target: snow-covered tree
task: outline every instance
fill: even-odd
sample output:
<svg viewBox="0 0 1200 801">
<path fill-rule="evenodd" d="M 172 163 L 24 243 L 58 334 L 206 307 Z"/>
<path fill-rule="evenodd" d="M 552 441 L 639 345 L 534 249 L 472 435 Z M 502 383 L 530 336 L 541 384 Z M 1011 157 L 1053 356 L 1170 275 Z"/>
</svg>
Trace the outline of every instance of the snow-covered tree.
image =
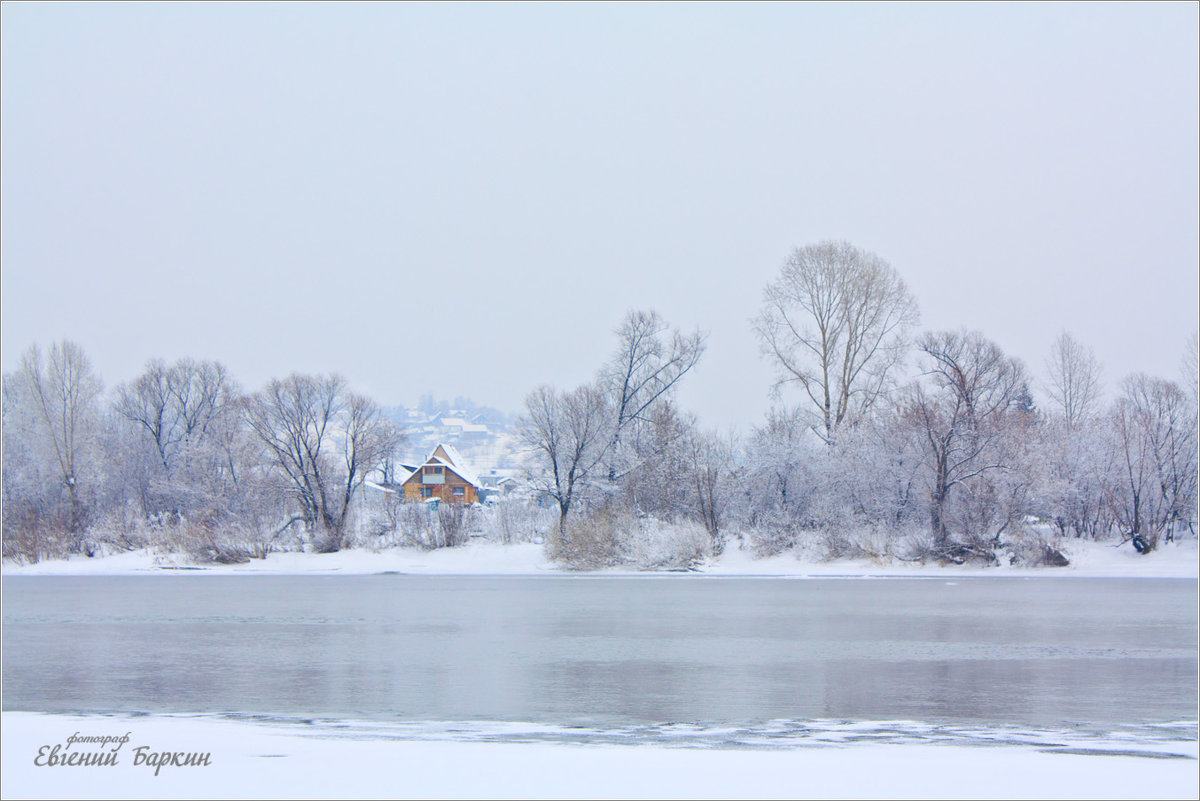
<svg viewBox="0 0 1200 801">
<path fill-rule="evenodd" d="M 1078 538 L 1099 539 L 1107 536 L 1113 524 L 1109 499 L 1118 476 L 1118 449 L 1114 439 L 1110 416 L 1094 416 L 1069 426 L 1061 414 L 1049 413 L 1042 419 L 1037 442 L 1040 452 L 1038 483 L 1031 504 L 1031 511 L 1054 522 L 1060 534 Z"/>
<path fill-rule="evenodd" d="M 976 331 L 930 333 L 921 338 L 918 345 L 923 357 L 924 378 L 911 387 L 906 403 L 906 415 L 922 444 L 930 502 L 930 523 L 936 555 L 957 560 L 961 554 L 991 558 L 989 549 L 1019 509 L 1012 504 L 1001 500 L 1023 487 L 1009 486 L 1030 417 L 1025 372 L 1020 361 L 1005 356 L 999 347 Z M 957 509 L 950 504 L 954 495 L 963 496 Z M 955 527 L 959 538 L 951 538 Z"/>
<path fill-rule="evenodd" d="M 553 499 L 560 512 L 558 529 L 560 544 L 566 532 L 568 516 L 586 492 L 612 442 L 612 410 L 608 403 L 606 394 L 594 385 L 585 385 L 570 392 L 561 392 L 547 386 L 540 387 L 526 397 L 524 414 L 517 422 L 517 433 L 524 445 L 532 453 L 532 461 L 526 478 L 535 490 Z"/>
<path fill-rule="evenodd" d="M 902 279 L 886 261 L 847 242 L 824 242 L 794 250 L 785 262 L 778 277 L 764 289 L 763 307 L 753 323 L 764 353 L 778 369 L 777 390 L 785 385 L 798 384 L 809 404 L 813 428 L 828 444 L 834 441 L 837 428 L 866 414 L 887 391 L 894 369 L 902 362 L 908 348 L 907 333 L 919 320 L 918 305 Z"/>
<path fill-rule="evenodd" d="M 59 468 L 49 438 L 39 434 L 38 412 L 19 373 L 15 372 L 3 376 L 3 505 L 3 557 L 25 561 L 35 561 L 55 554 L 62 555 L 75 546 L 65 538 L 70 515 L 69 497 L 60 477 Z"/>
<path fill-rule="evenodd" d="M 921 492 L 924 460 L 920 441 L 905 423 L 901 409 L 889 406 L 874 413 L 853 426 L 845 428 L 832 452 L 824 492 L 827 499 L 825 517 L 830 524 L 854 523 L 880 529 L 896 536 L 916 527 L 922 515 L 928 516 L 927 497 Z"/>
<path fill-rule="evenodd" d="M 583 500 L 602 500 L 610 518 L 617 514 L 661 514 L 670 518 L 687 506 L 676 487 L 686 486 L 684 441 L 693 422 L 677 413 L 670 400 L 681 379 L 696 365 L 704 350 L 704 335 L 698 331 L 688 335 L 670 327 L 655 311 L 630 311 L 617 330 L 618 347 L 593 382 L 566 393 L 544 385 L 526 397 L 525 413 L 517 422 L 516 431 L 531 457 L 527 478 L 535 490 L 554 500 L 560 512 L 557 539 L 551 542 L 551 553 L 562 554 L 572 551 L 572 529 L 567 520 Z M 594 539 L 610 529 L 604 526 L 577 527 L 579 537 Z M 589 551 L 616 546 L 608 542 L 586 546 Z"/>
<path fill-rule="evenodd" d="M 1080 343 L 1064 330 L 1056 340 L 1046 365 L 1048 378 L 1047 390 L 1056 410 L 1060 412 L 1068 429 L 1071 430 L 1094 418 L 1099 409 L 1103 387 L 1101 381 L 1101 367 L 1091 348 Z"/>
<path fill-rule="evenodd" d="M 352 501 L 367 474 L 379 467 L 396 450 L 402 438 L 398 430 L 383 418 L 375 402 L 349 391 L 342 377 L 293 374 L 286 379 L 270 381 L 265 389 L 249 397 L 243 414 L 250 429 L 266 448 L 284 490 L 299 506 L 299 514 L 292 522 L 303 522 L 316 539 L 314 543 L 320 552 L 338 551 L 345 545 L 346 525 Z"/>
<path fill-rule="evenodd" d="M 656 405 L 646 418 L 640 421 L 634 429 L 628 442 L 624 443 L 627 455 L 637 467 L 623 475 L 613 499 L 625 503 L 635 514 L 652 516 L 665 520 L 673 520 L 690 513 L 688 442 L 694 431 L 696 424 L 694 416 L 681 413 L 671 401 L 665 401 Z"/>
<path fill-rule="evenodd" d="M 144 512 L 149 517 L 165 513 L 176 517 L 201 510 L 212 510 L 228 506 L 240 469 L 230 450 L 230 437 L 239 432 L 241 392 L 222 364 L 184 358 L 169 366 L 161 360 L 151 360 L 141 376 L 117 388 L 113 405 L 116 413 L 132 427 L 131 435 L 152 458 L 134 460 L 130 465 L 136 472 L 128 478 L 139 483 Z"/>
<path fill-rule="evenodd" d="M 698 330 L 690 334 L 671 328 L 656 311 L 629 311 L 616 333 L 619 344 L 608 362 L 601 370 L 596 384 L 607 396 L 607 403 L 612 408 L 610 437 L 605 456 L 607 479 L 615 483 L 630 471 L 644 466 L 644 456 L 639 456 L 635 442 L 640 427 L 653 423 L 655 410 L 670 399 L 680 380 L 697 364 L 705 349 L 705 335 Z"/>
<path fill-rule="evenodd" d="M 819 473 L 826 450 L 808 424 L 806 415 L 799 409 L 773 409 L 768 412 L 766 423 L 752 432 L 746 446 L 741 477 L 741 497 L 737 499 L 741 521 L 752 533 L 757 549 L 765 553 L 779 552 L 796 545 L 798 532 L 815 525 L 815 507 L 819 500 Z"/>
<path fill-rule="evenodd" d="M 1193 526 L 1197 492 L 1197 448 L 1195 411 L 1182 389 L 1173 382 L 1139 373 L 1128 377 L 1122 384 L 1123 393 L 1114 406 L 1112 418 L 1120 449 L 1122 479 L 1113 499 L 1116 518 L 1129 537 L 1138 537 L 1144 550 L 1154 550 L 1163 534 L 1169 541 L 1181 529 Z"/>
<path fill-rule="evenodd" d="M 50 478 L 66 493 L 66 513 L 61 523 L 72 539 L 73 551 L 83 548 L 83 534 L 87 521 L 87 493 L 95 487 L 97 469 L 96 448 L 99 430 L 99 411 L 97 400 L 102 390 L 102 383 L 82 348 L 74 342 L 64 340 L 52 345 L 44 357 L 36 343 L 23 356 L 20 368 L 14 376 L 5 380 L 5 402 L 13 405 L 13 430 L 5 432 L 6 450 L 10 445 L 19 453 L 22 448 L 28 457 L 39 460 L 40 468 L 36 469 L 38 481 Z M 11 461 L 13 452 L 6 452 L 5 465 Z M 29 438 L 24 444 L 20 442 L 22 434 Z"/>
<path fill-rule="evenodd" d="M 1200 362 L 1200 343 L 1198 334 L 1194 331 L 1188 339 L 1181 362 L 1181 371 L 1185 388 L 1189 391 L 1194 403 L 1200 391 Z"/>
<path fill-rule="evenodd" d="M 736 458 L 738 448 L 736 438 L 731 434 L 723 436 L 714 430 L 703 431 L 693 427 L 686 438 L 684 454 L 688 475 L 690 479 L 695 514 L 708 532 L 713 555 L 718 556 L 723 552 L 725 545 L 724 524 L 734 491 L 737 465 Z"/>
<path fill-rule="evenodd" d="M 1040 437 L 1039 483 L 1031 503 L 1038 512 L 1053 519 L 1060 533 L 1092 538 L 1106 534 L 1111 522 L 1107 498 L 1113 475 L 1115 451 L 1106 422 L 1100 419 L 1101 381 L 1102 368 L 1091 350 L 1064 331 L 1056 340 L 1046 364 L 1049 407 L 1043 416 Z"/>
</svg>

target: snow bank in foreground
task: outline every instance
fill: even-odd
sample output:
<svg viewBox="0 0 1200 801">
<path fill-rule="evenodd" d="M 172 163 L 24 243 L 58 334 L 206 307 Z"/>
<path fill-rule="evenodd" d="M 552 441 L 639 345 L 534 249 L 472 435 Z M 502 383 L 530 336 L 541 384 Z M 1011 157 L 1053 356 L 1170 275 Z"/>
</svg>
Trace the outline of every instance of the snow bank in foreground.
<svg viewBox="0 0 1200 801">
<path fill-rule="evenodd" d="M 280 553 L 239 565 L 197 565 L 182 555 L 139 551 L 92 559 L 81 557 L 18 566 L 5 561 L 3 575 L 122 575 L 155 573 L 245 575 L 268 574 L 373 574 L 386 572 L 455 575 L 655 575 L 651 573 L 614 569 L 578 574 L 570 573 L 547 561 L 542 545 L 530 544 L 502 545 L 476 542 L 463 547 L 426 551 L 404 548 L 381 551 L 354 550 L 331 554 Z M 1064 568 L 1029 568 L 946 566 L 900 562 L 881 563 L 864 560 L 842 560 L 831 562 L 805 562 L 788 553 L 761 560 L 731 544 L 722 556 L 700 567 L 697 573 L 714 576 L 762 576 L 795 577 L 899 576 L 1080 577 L 1198 577 L 1198 547 L 1195 540 L 1168 544 L 1146 556 L 1139 555 L 1127 544 L 1116 548 L 1112 543 L 1070 541 L 1063 547 L 1072 564 Z"/>
<path fill-rule="evenodd" d="M 306 736 L 283 726 L 197 717 L 73 716 L 4 712 L 2 718 L 0 793 L 5 798 L 516 798 L 1196 798 L 1200 791 L 1195 742 L 1174 743 L 1173 751 L 1151 750 L 1134 743 L 1112 755 L 1018 745 L 861 744 L 799 747 L 765 750 L 368 739 Z M 122 737 L 128 733 L 129 741 L 119 747 L 116 766 L 52 766 L 44 764 L 52 749 L 74 735 Z M 139 746 L 142 754 L 179 753 L 181 762 L 207 754 L 207 765 L 151 767 L 146 759 L 135 766 Z M 74 749 L 95 752 L 95 745 L 75 745 Z"/>
</svg>

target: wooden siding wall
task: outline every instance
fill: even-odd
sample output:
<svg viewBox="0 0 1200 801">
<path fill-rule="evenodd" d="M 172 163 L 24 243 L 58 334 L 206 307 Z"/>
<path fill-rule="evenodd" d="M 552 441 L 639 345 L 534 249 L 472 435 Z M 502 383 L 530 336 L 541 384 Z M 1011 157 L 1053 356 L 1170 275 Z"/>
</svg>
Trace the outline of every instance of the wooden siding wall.
<svg viewBox="0 0 1200 801">
<path fill-rule="evenodd" d="M 425 485 L 421 483 L 421 475 L 420 471 L 403 484 L 405 501 L 422 501 L 421 488 L 427 486 L 434 490 L 431 497 L 436 497 L 447 503 L 462 503 L 473 504 L 478 501 L 478 494 L 476 488 L 448 469 L 445 472 L 445 483 Z M 454 496 L 453 487 L 465 487 L 463 496 Z"/>
</svg>

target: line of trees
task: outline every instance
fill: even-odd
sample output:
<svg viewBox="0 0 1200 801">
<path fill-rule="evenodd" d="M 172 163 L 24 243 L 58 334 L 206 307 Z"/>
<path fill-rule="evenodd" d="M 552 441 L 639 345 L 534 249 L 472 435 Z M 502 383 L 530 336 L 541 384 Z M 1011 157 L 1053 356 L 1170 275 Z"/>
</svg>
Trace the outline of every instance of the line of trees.
<svg viewBox="0 0 1200 801">
<path fill-rule="evenodd" d="M 153 359 L 139 377 L 116 388 L 106 403 L 101 382 L 80 346 L 68 341 L 52 345 L 45 357 L 36 345 L 27 352 L 18 370 L 3 377 L 3 556 L 29 562 L 50 556 L 163 545 L 216 561 L 243 561 L 275 549 L 304 548 L 326 552 L 346 547 L 349 513 L 367 475 L 391 458 L 404 439 L 373 401 L 350 391 L 342 377 L 297 375 L 269 382 L 260 392 L 245 394 L 220 363 L 182 359 L 170 365 Z"/>
<path fill-rule="evenodd" d="M 243 560 L 284 548 L 331 552 L 356 545 L 442 547 L 463 543 L 473 533 L 506 542 L 544 540 L 551 557 L 574 568 L 614 565 L 685 568 L 726 548 L 731 538 L 761 554 L 801 548 L 825 557 L 863 556 L 955 562 L 1062 564 L 1061 542 L 1073 538 L 1126 540 L 1145 553 L 1180 535 L 1195 536 L 1197 516 L 1197 348 L 1195 334 L 1186 348 L 1180 382 L 1137 373 L 1122 380 L 1112 403 L 1106 403 L 1101 367 L 1091 350 L 1064 332 L 1049 349 L 1038 406 L 1026 367 L 977 330 L 920 332 L 917 303 L 896 271 L 882 259 L 844 242 L 826 242 L 794 250 L 765 291 L 754 325 L 764 356 L 777 370 L 776 403 L 762 423 L 741 437 L 705 428 L 676 402 L 676 390 L 703 358 L 707 335 L 675 328 L 654 311 L 630 311 L 617 327 L 611 355 L 588 383 L 570 390 L 542 385 L 528 395 L 515 429 L 525 449 L 528 495 L 491 510 L 422 513 L 387 502 L 368 509 L 359 500 L 368 477 L 394 463 L 405 440 L 372 400 L 352 392 L 340 376 L 292 375 L 246 393 L 218 362 L 150 360 L 142 375 L 107 394 L 80 346 L 67 341 L 27 351 L 18 369 L 3 376 L 3 556 L 23 560 L 161 544 L 213 560 Z"/>
<path fill-rule="evenodd" d="M 795 250 L 763 292 L 762 308 L 752 322 L 765 356 L 777 370 L 776 407 L 744 440 L 704 430 L 672 400 L 675 388 L 702 356 L 705 337 L 672 329 L 653 312 L 632 312 L 617 330 L 615 353 L 592 382 L 567 393 L 543 386 L 529 396 L 518 429 L 534 458 L 528 478 L 559 506 L 559 526 L 551 541 L 552 556 L 577 567 L 644 562 L 649 551 L 663 564 L 684 566 L 724 548 L 728 532 L 763 554 L 804 547 L 826 557 L 863 556 L 953 562 L 1065 564 L 1061 540 L 1117 538 L 1146 553 L 1183 533 L 1195 537 L 1197 512 L 1197 404 L 1195 335 L 1185 353 L 1183 383 L 1137 374 L 1122 381 L 1118 399 L 1104 408 L 1100 365 L 1090 350 L 1065 332 L 1054 343 L 1046 363 L 1045 408 L 1036 406 L 1027 368 L 978 331 L 917 332 L 919 308 L 904 282 L 887 262 L 846 242 L 825 242 Z"/>
</svg>

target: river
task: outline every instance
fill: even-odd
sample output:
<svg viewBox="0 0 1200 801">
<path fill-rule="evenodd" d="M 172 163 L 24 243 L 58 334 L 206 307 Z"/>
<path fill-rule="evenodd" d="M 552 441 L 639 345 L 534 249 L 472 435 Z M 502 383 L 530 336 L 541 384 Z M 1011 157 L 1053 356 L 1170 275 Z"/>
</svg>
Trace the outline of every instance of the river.
<svg viewBox="0 0 1200 801">
<path fill-rule="evenodd" d="M 444 720 L 495 726 L 522 723 L 599 732 L 673 725 L 708 731 L 735 728 L 763 731 L 824 721 L 831 727 L 883 720 L 927 727 L 1093 729 L 1189 722 L 1194 733 L 1197 701 L 1197 584 L 1195 580 L 1042 578 L 835 579 L 410 576 L 388 574 L 369 576 L 286 576 L 10 577 L 3 582 L 3 709 L 46 712 L 188 713 L 368 721 L 403 725 Z"/>
</svg>

